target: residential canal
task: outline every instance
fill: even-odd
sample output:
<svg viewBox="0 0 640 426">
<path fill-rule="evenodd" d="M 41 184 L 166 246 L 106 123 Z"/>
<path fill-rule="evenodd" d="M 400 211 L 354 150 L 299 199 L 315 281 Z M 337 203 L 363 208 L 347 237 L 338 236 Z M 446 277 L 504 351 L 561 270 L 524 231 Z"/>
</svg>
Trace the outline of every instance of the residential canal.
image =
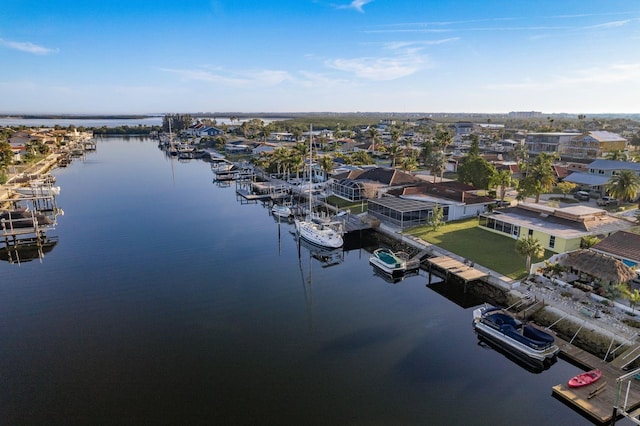
<svg viewBox="0 0 640 426">
<path fill-rule="evenodd" d="M 196 160 L 184 163 L 165 157 L 154 141 L 136 138 L 99 138 L 96 152 L 54 171 L 61 190 L 56 202 L 65 212 L 49 235 L 59 237 L 58 244 L 42 259 L 16 264 L 0 261 L 0 415 L 3 424 L 189 424 L 484 425 L 578 425 L 590 423 L 551 396 L 551 387 L 567 380 L 580 370 L 562 361 L 539 374 L 532 373 L 496 351 L 479 344 L 470 322 L 476 300 L 444 285 L 427 287 L 427 276 L 412 276 L 394 285 L 373 274 L 363 242 L 351 239 L 340 263 L 328 267 L 309 255 L 307 247 L 298 248 L 288 224 L 278 224 L 261 204 L 244 204 L 236 199 L 235 186 L 216 186 L 208 163 Z M 364 245 L 376 247 L 369 239 Z"/>
</svg>

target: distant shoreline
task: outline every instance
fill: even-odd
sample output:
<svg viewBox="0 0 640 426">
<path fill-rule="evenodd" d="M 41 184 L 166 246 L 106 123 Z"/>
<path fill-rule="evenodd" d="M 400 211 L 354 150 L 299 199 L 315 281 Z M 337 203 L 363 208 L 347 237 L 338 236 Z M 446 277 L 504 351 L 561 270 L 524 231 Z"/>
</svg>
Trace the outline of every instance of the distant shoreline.
<svg viewBox="0 0 640 426">
<path fill-rule="evenodd" d="M 89 120 L 90 119 L 94 120 L 99 119 L 143 119 L 163 116 L 163 114 L 143 115 L 70 115 L 63 114 L 57 115 L 52 114 L 50 115 L 45 114 L 41 115 L 36 114 L 32 115 L 28 114 L 8 114 L 6 115 L 1 115 L 0 118 L 5 119 L 85 119 Z"/>
</svg>

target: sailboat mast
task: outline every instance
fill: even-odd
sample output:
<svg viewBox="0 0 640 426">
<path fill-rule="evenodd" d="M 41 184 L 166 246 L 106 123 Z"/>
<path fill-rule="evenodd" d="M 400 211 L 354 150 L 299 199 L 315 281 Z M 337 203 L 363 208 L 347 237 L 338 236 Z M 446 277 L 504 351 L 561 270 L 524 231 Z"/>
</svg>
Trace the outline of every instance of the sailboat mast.
<svg viewBox="0 0 640 426">
<path fill-rule="evenodd" d="M 309 215 L 311 218 L 312 212 L 312 202 L 311 198 L 312 194 L 312 161 L 313 139 L 313 135 L 312 124 L 310 124 L 309 141 L 309 167 L 308 172 L 309 170 L 309 192 L 308 196 L 309 200 Z"/>
</svg>

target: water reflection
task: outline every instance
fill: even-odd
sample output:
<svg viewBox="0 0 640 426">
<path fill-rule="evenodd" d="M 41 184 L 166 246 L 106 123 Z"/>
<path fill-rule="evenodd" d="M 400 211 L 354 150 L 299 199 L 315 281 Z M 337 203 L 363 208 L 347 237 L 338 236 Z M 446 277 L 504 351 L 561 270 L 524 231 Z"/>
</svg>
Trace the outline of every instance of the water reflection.
<svg viewBox="0 0 640 426">
<path fill-rule="evenodd" d="M 396 284 L 402 281 L 406 278 L 419 275 L 419 269 L 407 270 L 401 275 L 395 277 L 378 268 L 374 265 L 372 265 L 374 275 L 382 279 L 388 283 L 392 284 Z"/>
<path fill-rule="evenodd" d="M 338 265 L 344 261 L 344 252 L 342 248 L 330 249 L 318 247 L 300 238 L 296 238 L 297 241 L 300 247 L 305 249 L 313 259 L 317 260 L 321 265 L 323 267 L 328 267 Z"/>
<path fill-rule="evenodd" d="M 13 264 L 18 264 L 36 259 L 44 259 L 44 254 L 51 251 L 58 241 L 58 237 L 50 237 L 46 235 L 49 230 L 54 229 L 57 224 L 57 217 L 64 214 L 63 210 L 57 207 L 56 196 L 60 191 L 58 186 L 54 192 L 52 184 L 56 179 L 51 176 L 49 182 L 43 179 L 26 181 L 27 186 L 19 188 L 25 191 L 14 190 L 10 198 L 3 200 L 5 209 L 0 210 L 0 260 L 6 261 Z"/>
<path fill-rule="evenodd" d="M 489 350 L 493 350 L 501 354 L 508 359 L 519 366 L 528 371 L 535 374 L 539 374 L 548 369 L 557 362 L 557 358 L 554 358 L 544 363 L 534 362 L 536 360 L 520 358 L 509 352 L 504 349 L 490 340 L 479 334 L 477 334 L 478 338 L 478 346 Z"/>
<path fill-rule="evenodd" d="M 49 237 L 45 236 L 39 239 L 38 237 L 17 240 L 14 244 L 5 245 L 0 248 L 0 260 L 8 262 L 12 264 L 18 264 L 31 261 L 37 259 L 43 259 L 46 253 L 51 252 L 58 242 L 58 236 Z"/>
<path fill-rule="evenodd" d="M 479 306 L 485 301 L 469 291 L 469 287 L 473 285 L 473 282 L 467 283 L 466 284 L 458 280 L 452 279 L 448 280 L 448 281 L 434 275 L 433 275 L 431 284 L 427 284 L 426 287 L 434 291 L 464 309 Z M 432 282 L 436 279 L 440 281 Z"/>
</svg>

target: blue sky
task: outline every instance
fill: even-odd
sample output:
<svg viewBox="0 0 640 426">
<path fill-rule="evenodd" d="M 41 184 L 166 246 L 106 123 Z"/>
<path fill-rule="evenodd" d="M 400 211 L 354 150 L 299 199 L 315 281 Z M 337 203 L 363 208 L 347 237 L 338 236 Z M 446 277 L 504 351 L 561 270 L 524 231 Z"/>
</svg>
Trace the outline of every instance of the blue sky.
<svg viewBox="0 0 640 426">
<path fill-rule="evenodd" d="M 376 111 L 419 112 L 471 112 L 504 113 L 511 111 L 533 110 L 545 112 L 597 113 L 640 112 L 640 3 L 636 0 L 445 1 L 441 0 L 208 0 L 43 0 L 39 1 L 3 0 L 0 16 L 0 113 L 137 113 L 223 111 L 253 112 Z"/>
</svg>

